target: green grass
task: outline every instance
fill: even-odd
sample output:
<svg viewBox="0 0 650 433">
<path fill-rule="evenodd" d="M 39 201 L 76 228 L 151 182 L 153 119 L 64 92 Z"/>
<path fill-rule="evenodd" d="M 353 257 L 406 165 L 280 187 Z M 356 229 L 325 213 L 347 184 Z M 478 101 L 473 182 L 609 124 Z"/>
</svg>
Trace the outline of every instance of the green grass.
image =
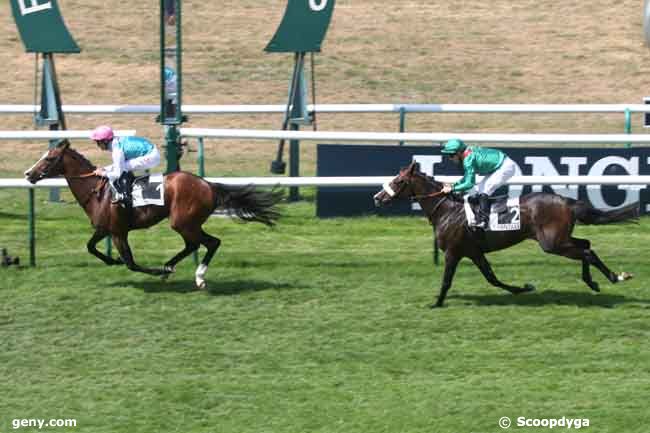
<svg viewBox="0 0 650 433">
<path fill-rule="evenodd" d="M 188 258 L 168 282 L 102 264 L 84 251 L 91 232 L 88 222 L 75 203 L 49 204 L 43 191 L 37 194 L 38 267 L 0 268 L 0 376 L 4 379 L 0 404 L 0 431 L 10 431 L 13 418 L 77 418 L 77 428 L 56 431 L 127 432 L 497 432 L 499 418 L 589 418 L 592 432 L 646 432 L 650 419 L 645 402 L 650 386 L 649 314 L 650 302 L 646 250 L 650 235 L 650 219 L 637 226 L 577 227 L 577 235 L 591 239 L 602 259 L 614 269 L 634 272 L 637 278 L 615 287 L 593 272 L 604 292 L 594 295 L 581 281 L 578 263 L 545 254 L 531 242 L 489 256 L 499 277 L 506 282 L 537 284 L 538 292 L 515 297 L 488 285 L 467 260 L 460 266 L 445 309 L 433 311 L 425 307 L 438 292 L 442 268 L 432 266 L 430 226 L 421 218 L 316 219 L 311 201 L 286 206 L 285 216 L 275 230 L 213 218 L 205 228 L 224 241 L 207 275 L 209 292 L 193 291 L 194 263 Z M 3 191 L 0 218 L 0 243 L 26 262 L 26 193 Z M 151 230 L 133 233 L 131 243 L 137 261 L 145 265 L 159 266 L 182 247 L 181 239 L 163 223 Z M 540 431 L 513 426 L 512 431 Z"/>
</svg>

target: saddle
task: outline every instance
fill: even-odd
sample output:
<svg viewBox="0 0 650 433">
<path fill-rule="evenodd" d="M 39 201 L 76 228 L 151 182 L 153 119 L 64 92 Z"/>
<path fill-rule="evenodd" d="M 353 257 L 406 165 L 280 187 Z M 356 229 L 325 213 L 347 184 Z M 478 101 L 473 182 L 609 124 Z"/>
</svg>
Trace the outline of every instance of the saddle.
<svg viewBox="0 0 650 433">
<path fill-rule="evenodd" d="M 164 206 L 164 176 L 161 174 L 147 174 L 136 178 L 133 182 L 131 195 L 132 199 L 132 206 L 137 207 L 151 205 Z"/>
<path fill-rule="evenodd" d="M 115 192 L 115 185 L 111 188 L 114 200 L 118 192 L 125 196 L 121 202 L 128 201 L 128 203 L 124 203 L 126 207 L 138 207 L 150 205 L 164 206 L 164 179 L 162 174 L 146 175 L 136 177 L 131 173 L 126 173 L 117 181 L 119 190 Z"/>
<path fill-rule="evenodd" d="M 502 212 L 507 209 L 507 204 L 508 196 L 504 194 L 505 195 L 491 196 L 488 199 L 492 211 L 498 213 Z M 478 195 L 471 195 L 467 197 L 467 201 L 470 203 L 472 210 L 475 214 L 479 212 L 479 202 Z"/>
<path fill-rule="evenodd" d="M 490 208 L 489 226 L 486 231 L 506 231 L 519 230 L 521 227 L 519 197 L 510 198 L 506 195 L 489 197 Z M 476 216 L 479 211 L 478 196 L 466 196 L 464 205 L 468 226 L 472 227 L 476 225 Z"/>
</svg>

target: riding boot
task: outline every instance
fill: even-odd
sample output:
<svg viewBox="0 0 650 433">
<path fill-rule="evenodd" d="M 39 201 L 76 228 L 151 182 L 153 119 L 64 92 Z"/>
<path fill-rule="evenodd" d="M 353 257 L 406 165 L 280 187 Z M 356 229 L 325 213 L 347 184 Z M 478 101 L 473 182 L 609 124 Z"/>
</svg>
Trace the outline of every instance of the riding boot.
<svg viewBox="0 0 650 433">
<path fill-rule="evenodd" d="M 111 182 L 111 186 L 114 191 L 114 195 L 111 201 L 112 204 L 115 204 L 122 203 L 124 199 L 124 194 L 121 182 L 120 181 L 121 177 Z"/>
<path fill-rule="evenodd" d="M 480 228 L 484 230 L 487 230 L 489 226 L 490 206 L 489 197 L 487 194 L 479 194 L 478 199 L 479 197 L 479 209 L 478 216 L 476 224 L 476 227 Z"/>
<path fill-rule="evenodd" d="M 122 202 L 125 208 L 130 208 L 132 204 L 132 196 L 131 192 L 133 177 L 134 179 L 132 172 L 123 172 L 118 181 L 120 184 L 121 191 L 123 194 Z"/>
</svg>

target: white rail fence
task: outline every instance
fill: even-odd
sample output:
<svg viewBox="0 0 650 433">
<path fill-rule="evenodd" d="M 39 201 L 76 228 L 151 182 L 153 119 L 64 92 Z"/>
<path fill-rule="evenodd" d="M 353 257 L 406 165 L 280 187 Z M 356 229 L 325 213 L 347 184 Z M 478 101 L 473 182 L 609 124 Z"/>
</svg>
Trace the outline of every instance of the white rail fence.
<svg viewBox="0 0 650 433">
<path fill-rule="evenodd" d="M 290 187 L 294 186 L 305 187 L 363 187 L 380 186 L 391 180 L 394 176 L 368 176 L 364 177 L 296 177 L 292 178 L 282 177 L 205 177 L 208 182 L 239 186 L 252 185 L 266 187 Z M 544 185 L 553 186 L 579 186 L 616 185 L 622 188 L 644 189 L 638 187 L 650 185 L 650 175 L 606 175 L 602 176 L 515 176 L 508 181 L 507 185 L 538 186 Z M 0 188 L 10 188 L 27 189 L 40 188 L 67 187 L 66 179 L 45 179 L 33 185 L 24 179 L 14 178 L 12 179 L 0 179 Z M 460 176 L 435 176 L 436 181 L 450 183 L 459 180 Z"/>
<path fill-rule="evenodd" d="M 179 128 L 181 135 L 187 137 L 195 137 L 229 139 L 277 140 L 321 141 L 394 142 L 401 141 L 430 143 L 435 142 L 442 142 L 455 138 L 470 142 L 495 143 L 566 143 L 585 144 L 650 143 L 650 134 L 522 134 L 480 133 L 411 133 L 389 132 L 355 132 L 325 131 L 294 131 L 272 130 L 235 129 L 183 128 Z"/>
<path fill-rule="evenodd" d="M 4 130 L 6 131 L 0 131 L 0 140 L 39 140 L 62 139 L 90 139 L 92 131 L 90 130 L 53 130 L 31 131 L 24 131 L 20 130 L 10 131 Z M 136 134 L 136 130 L 115 130 L 114 133 L 117 136 L 133 136 Z"/>
<path fill-rule="evenodd" d="M 650 105 L 642 104 L 318 104 L 308 106 L 308 110 L 323 113 L 463 113 L 628 113 L 650 113 Z M 286 105 L 277 104 L 263 105 L 182 105 L 182 111 L 186 114 L 269 114 L 286 112 Z M 74 105 L 64 104 L 62 108 L 65 114 L 160 114 L 160 105 Z M 0 104 L 0 114 L 32 114 L 40 110 L 40 105 L 18 104 Z"/>
</svg>

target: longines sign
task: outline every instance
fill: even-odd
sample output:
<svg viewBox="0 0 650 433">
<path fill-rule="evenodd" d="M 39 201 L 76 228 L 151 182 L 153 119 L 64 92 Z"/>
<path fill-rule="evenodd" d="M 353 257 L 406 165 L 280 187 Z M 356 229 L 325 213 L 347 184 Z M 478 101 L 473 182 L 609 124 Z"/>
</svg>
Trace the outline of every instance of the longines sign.
<svg viewBox="0 0 650 433">
<path fill-rule="evenodd" d="M 650 148 L 514 148 L 501 148 L 517 165 L 517 175 L 555 176 L 559 175 L 586 176 L 609 175 L 650 175 Z M 438 148 L 422 146 L 331 145 L 321 144 L 318 148 L 318 176 L 391 176 L 414 160 L 420 162 L 421 169 L 431 175 L 461 175 L 460 169 L 441 156 Z M 612 209 L 638 201 L 642 203 L 642 213 L 650 213 L 650 193 L 645 186 L 579 186 L 565 185 L 545 186 L 541 185 L 527 186 L 513 186 L 501 188 L 497 193 L 514 196 L 537 191 L 552 192 L 568 197 L 589 201 L 595 208 Z M 317 215 L 323 217 L 363 215 L 376 213 L 385 214 L 411 214 L 419 211 L 406 201 L 385 210 L 375 210 L 371 197 L 379 188 L 355 187 L 351 188 L 319 188 L 317 202 Z"/>
</svg>

